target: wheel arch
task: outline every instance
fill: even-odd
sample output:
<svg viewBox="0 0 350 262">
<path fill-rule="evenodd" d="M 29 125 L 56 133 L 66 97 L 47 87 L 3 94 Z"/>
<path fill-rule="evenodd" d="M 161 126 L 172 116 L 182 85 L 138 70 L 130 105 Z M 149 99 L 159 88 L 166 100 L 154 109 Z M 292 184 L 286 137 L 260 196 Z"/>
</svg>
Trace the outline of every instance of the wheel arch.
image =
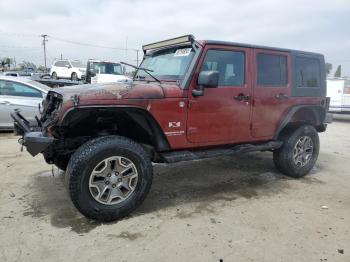
<svg viewBox="0 0 350 262">
<path fill-rule="evenodd" d="M 157 151 L 165 151 L 170 149 L 169 143 L 164 133 L 156 119 L 147 111 L 142 108 L 136 107 L 114 106 L 112 107 L 95 106 L 91 107 L 80 107 L 74 108 L 65 114 L 63 119 L 61 122 L 61 126 L 65 128 L 71 130 L 76 128 L 82 132 L 87 131 L 79 128 L 87 128 L 91 130 L 97 127 L 96 131 L 109 132 L 127 137 L 137 142 L 150 145 Z M 97 130 L 102 127 L 106 129 L 101 130 Z"/>
<path fill-rule="evenodd" d="M 273 138 L 277 140 L 280 135 L 286 128 L 295 126 L 299 126 L 302 124 L 309 124 L 315 127 L 318 132 L 322 132 L 325 131 L 325 125 L 323 124 L 327 113 L 324 107 L 317 105 L 298 105 L 290 108 L 283 118 L 278 127 Z"/>
</svg>

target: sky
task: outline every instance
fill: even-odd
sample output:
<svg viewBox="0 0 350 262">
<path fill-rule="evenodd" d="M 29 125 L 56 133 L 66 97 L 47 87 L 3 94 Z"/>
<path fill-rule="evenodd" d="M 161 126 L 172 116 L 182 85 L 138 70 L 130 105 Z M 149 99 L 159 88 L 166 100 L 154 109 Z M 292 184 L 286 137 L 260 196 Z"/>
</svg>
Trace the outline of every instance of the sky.
<svg viewBox="0 0 350 262">
<path fill-rule="evenodd" d="M 85 61 L 90 58 L 123 61 L 136 64 L 136 49 L 143 49 L 141 45 L 187 34 L 193 34 L 196 39 L 206 39 L 230 41 L 312 51 L 323 53 L 327 62 L 333 63 L 333 73 L 338 65 L 342 64 L 342 74 L 350 77 L 350 0 L 303 0 L 245 0 L 218 0 L 214 1 L 204 0 L 197 1 L 185 0 L 170 1 L 158 0 L 63 0 L 56 1 L 44 0 L 10 0 L 12 1 L 0 0 L 0 57 L 15 57 L 17 64 L 24 60 L 44 65 L 42 41 L 41 34 L 48 34 L 47 51 L 48 66 L 62 54 L 63 58 L 78 59 Z M 95 46 L 113 47 L 114 49 L 97 47 Z M 138 57 L 142 58 L 142 50 Z"/>
</svg>

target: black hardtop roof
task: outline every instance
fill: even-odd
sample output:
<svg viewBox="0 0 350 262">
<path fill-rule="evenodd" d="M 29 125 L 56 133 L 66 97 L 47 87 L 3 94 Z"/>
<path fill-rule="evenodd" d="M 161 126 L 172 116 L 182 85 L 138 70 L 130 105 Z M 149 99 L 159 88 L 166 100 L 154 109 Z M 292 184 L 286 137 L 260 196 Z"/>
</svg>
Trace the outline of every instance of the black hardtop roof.
<svg viewBox="0 0 350 262">
<path fill-rule="evenodd" d="M 253 48 L 262 49 L 274 51 L 288 52 L 293 53 L 298 53 L 302 54 L 319 56 L 323 56 L 322 54 L 314 52 L 310 52 L 306 51 L 296 50 L 284 48 L 271 47 L 269 46 L 257 45 L 242 43 L 225 41 L 215 40 L 196 40 L 201 44 L 219 45 L 232 46 L 242 47 Z"/>
</svg>

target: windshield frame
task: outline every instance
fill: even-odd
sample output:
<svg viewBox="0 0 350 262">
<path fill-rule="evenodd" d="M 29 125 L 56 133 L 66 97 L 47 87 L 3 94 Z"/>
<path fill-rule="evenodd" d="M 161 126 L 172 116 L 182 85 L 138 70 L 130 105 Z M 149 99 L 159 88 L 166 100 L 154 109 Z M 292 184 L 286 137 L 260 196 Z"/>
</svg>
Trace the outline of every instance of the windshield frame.
<svg viewBox="0 0 350 262">
<path fill-rule="evenodd" d="M 194 50 L 194 54 L 188 65 L 182 78 L 180 79 L 165 79 L 158 76 L 155 77 L 159 78 L 161 82 L 178 82 L 181 88 L 186 90 L 189 86 L 191 78 L 194 72 L 195 67 L 197 63 L 202 50 L 202 48 L 200 44 L 196 42 L 195 41 L 192 45 L 186 44 L 170 46 L 163 48 L 152 50 L 147 53 L 145 53 L 143 58 L 139 66 L 139 67 L 143 67 L 142 65 L 145 59 L 146 58 L 154 53 L 159 51 L 162 50 L 166 50 L 176 48 L 183 48 L 190 47 Z M 135 81 L 143 81 L 143 80 L 136 78 L 137 72 L 142 71 L 141 69 L 137 69 L 134 74 L 133 79 Z M 152 78 L 146 76 L 145 79 L 147 81 L 152 81 Z M 149 72 L 152 74 L 152 71 Z"/>
</svg>

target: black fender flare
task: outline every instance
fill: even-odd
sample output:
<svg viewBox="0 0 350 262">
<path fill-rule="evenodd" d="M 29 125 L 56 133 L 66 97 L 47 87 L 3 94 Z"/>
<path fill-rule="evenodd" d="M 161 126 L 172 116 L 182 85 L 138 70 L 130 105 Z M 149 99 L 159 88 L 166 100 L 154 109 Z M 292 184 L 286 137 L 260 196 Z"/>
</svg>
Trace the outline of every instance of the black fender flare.
<svg viewBox="0 0 350 262">
<path fill-rule="evenodd" d="M 72 108 L 65 113 L 60 124 L 63 126 L 68 126 L 71 118 L 82 110 L 112 110 L 121 111 L 125 113 L 131 117 L 136 122 L 143 127 L 148 131 L 152 141 L 153 145 L 157 151 L 166 151 L 170 149 L 169 143 L 163 131 L 158 122 L 148 111 L 143 108 L 134 106 L 80 106 Z"/>
<path fill-rule="evenodd" d="M 326 117 L 326 110 L 323 106 L 317 105 L 298 105 L 291 107 L 284 116 L 277 129 L 273 138 L 273 139 L 277 140 L 279 136 L 282 131 L 287 125 L 289 123 L 290 123 L 293 117 L 299 110 L 303 110 L 305 109 L 311 111 L 309 112 L 313 112 L 313 116 L 315 120 L 315 124 L 314 122 L 313 124 L 315 127 L 323 125 L 324 121 Z"/>
</svg>

